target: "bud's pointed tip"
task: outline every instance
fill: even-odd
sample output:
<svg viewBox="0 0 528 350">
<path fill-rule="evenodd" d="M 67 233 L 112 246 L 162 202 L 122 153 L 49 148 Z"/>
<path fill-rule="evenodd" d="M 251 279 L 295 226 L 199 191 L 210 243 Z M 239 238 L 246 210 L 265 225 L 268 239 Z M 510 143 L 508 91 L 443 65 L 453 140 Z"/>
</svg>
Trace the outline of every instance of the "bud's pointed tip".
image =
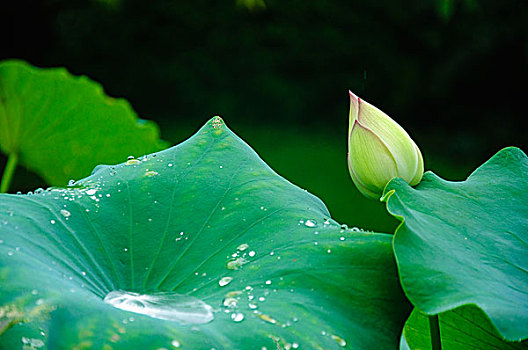
<svg viewBox="0 0 528 350">
<path fill-rule="evenodd" d="M 358 100 L 359 98 L 350 90 L 349 89 L 349 94 L 351 99 Z"/>
</svg>

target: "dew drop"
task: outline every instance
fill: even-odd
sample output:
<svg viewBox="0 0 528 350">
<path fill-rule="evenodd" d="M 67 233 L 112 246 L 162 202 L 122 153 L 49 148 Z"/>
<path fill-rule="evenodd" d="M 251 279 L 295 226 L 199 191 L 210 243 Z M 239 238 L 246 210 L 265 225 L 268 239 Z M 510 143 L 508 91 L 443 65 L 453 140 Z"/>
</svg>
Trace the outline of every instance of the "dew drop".
<svg viewBox="0 0 528 350">
<path fill-rule="evenodd" d="M 168 167 L 172 167 L 174 165 L 172 163 L 168 163 Z"/>
<path fill-rule="evenodd" d="M 176 340 L 173 340 L 171 343 L 171 345 L 175 348 L 180 348 L 181 346 L 180 342 Z"/>
<path fill-rule="evenodd" d="M 244 244 L 240 244 L 237 248 L 237 250 L 243 251 L 247 249 L 250 246 L 246 243 L 242 243 Z"/>
<path fill-rule="evenodd" d="M 93 189 L 88 189 L 86 192 L 86 194 L 90 196 L 94 195 L 97 191 L 98 190 L 91 188 Z"/>
<path fill-rule="evenodd" d="M 271 280 L 267 280 L 265 283 L 267 285 L 269 285 L 273 282 Z"/>
<path fill-rule="evenodd" d="M 219 280 L 218 284 L 222 287 L 228 285 L 233 279 L 234 278 L 227 276 L 229 277 L 224 277 Z"/>
<path fill-rule="evenodd" d="M 201 300 L 188 295 L 173 293 L 165 293 L 141 294 L 119 290 L 108 293 L 104 299 L 105 302 L 115 307 L 123 310 L 145 315 L 154 318 L 179 322 L 181 324 L 202 324 L 210 322 L 214 319 L 213 308 Z"/>
<path fill-rule="evenodd" d="M 23 349 L 30 349 L 32 350 L 40 348 L 44 346 L 45 346 L 45 344 L 42 340 L 33 338 L 22 337 L 21 341 L 24 344 Z"/>
<path fill-rule="evenodd" d="M 258 314 L 257 317 L 258 317 L 264 321 L 273 324 L 277 324 L 277 321 L 270 316 L 265 314 Z"/>
<path fill-rule="evenodd" d="M 53 220 L 50 220 L 51 225 L 52 224 L 55 224 L 56 222 L 56 221 L 52 219 Z"/>
<path fill-rule="evenodd" d="M 236 308 L 238 303 L 238 300 L 234 298 L 230 297 L 229 298 L 225 298 L 223 302 L 223 306 L 230 308 Z"/>
<path fill-rule="evenodd" d="M 235 322 L 240 322 L 244 320 L 244 315 L 241 313 L 232 313 L 231 315 L 231 319 Z"/>
<path fill-rule="evenodd" d="M 317 222 L 314 220 L 308 219 L 310 220 L 306 220 L 304 223 L 305 226 L 308 227 L 312 228 L 317 226 Z"/>
<path fill-rule="evenodd" d="M 223 121 L 220 117 L 216 116 L 215 116 L 212 121 L 211 123 L 213 128 L 216 129 L 220 129 L 223 123 Z"/>
<path fill-rule="evenodd" d="M 229 269 L 236 270 L 238 269 L 248 262 L 249 261 L 243 258 L 237 258 L 237 259 L 229 261 L 226 266 Z"/>
<path fill-rule="evenodd" d="M 141 161 L 136 159 L 130 159 L 124 164 L 127 165 L 135 165 L 141 163 Z"/>
<path fill-rule="evenodd" d="M 346 340 L 336 335 L 330 335 L 331 338 L 335 341 L 336 341 L 339 346 L 344 347 L 347 345 Z"/>
<path fill-rule="evenodd" d="M 244 292 L 240 291 L 229 291 L 231 292 L 227 292 L 225 295 L 226 298 L 232 298 L 240 295 Z"/>
<path fill-rule="evenodd" d="M 254 252 L 256 251 L 251 251 L 248 253 L 249 257 L 254 257 L 256 253 Z"/>
<path fill-rule="evenodd" d="M 62 215 L 66 218 L 70 217 L 71 215 L 71 214 L 68 210 L 64 209 L 61 209 L 60 211 L 61 215 Z"/>
<path fill-rule="evenodd" d="M 146 177 L 153 177 L 159 175 L 159 173 L 155 171 L 147 171 L 145 174 Z"/>
</svg>

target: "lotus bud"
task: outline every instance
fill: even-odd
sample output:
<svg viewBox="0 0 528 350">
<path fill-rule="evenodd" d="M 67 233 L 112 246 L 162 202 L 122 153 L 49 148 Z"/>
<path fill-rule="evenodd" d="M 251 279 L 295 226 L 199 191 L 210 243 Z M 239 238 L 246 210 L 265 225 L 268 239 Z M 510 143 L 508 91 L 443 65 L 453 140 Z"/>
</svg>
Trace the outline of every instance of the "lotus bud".
<svg viewBox="0 0 528 350">
<path fill-rule="evenodd" d="M 382 111 L 359 98 L 350 91 L 350 105 L 348 143 L 348 164 L 351 177 L 358 190 L 367 197 L 375 199 L 380 198 L 387 183 L 395 177 L 400 177 L 412 186 L 418 184 L 423 176 L 424 168 L 422 155 L 415 143 L 404 129 Z"/>
</svg>

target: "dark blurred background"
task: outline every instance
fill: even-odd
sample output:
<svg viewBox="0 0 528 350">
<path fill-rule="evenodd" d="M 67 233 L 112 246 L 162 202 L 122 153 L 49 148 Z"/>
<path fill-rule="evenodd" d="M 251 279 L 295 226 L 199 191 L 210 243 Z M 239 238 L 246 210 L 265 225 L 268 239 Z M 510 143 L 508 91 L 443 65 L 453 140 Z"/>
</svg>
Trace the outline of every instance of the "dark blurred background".
<svg viewBox="0 0 528 350">
<path fill-rule="evenodd" d="M 359 1 L 349 0 L 227 0 L 223 1 L 129 0 L 99 0 L 83 1 L 61 0 L 9 0 L 0 7 L 1 44 L 0 58 L 20 58 L 40 67 L 65 66 L 73 73 L 86 75 L 102 83 L 108 95 L 127 98 L 143 118 L 158 121 L 164 139 L 176 144 L 188 137 L 213 115 L 221 115 L 232 129 L 248 142 L 278 173 L 323 199 L 336 219 L 354 226 L 383 231 L 393 230 L 396 222 L 386 214 L 382 204 L 362 198 L 349 180 L 346 162 L 346 136 L 348 116 L 348 89 L 385 111 L 408 131 L 424 153 L 425 167 L 450 180 L 461 180 L 503 146 L 516 145 L 527 151 L 528 138 L 520 123 L 526 116 L 528 69 L 528 0 L 418 0 L 404 1 L 382 0 Z M 26 190 L 45 185 L 37 176 L 19 168 L 12 190 Z"/>
</svg>

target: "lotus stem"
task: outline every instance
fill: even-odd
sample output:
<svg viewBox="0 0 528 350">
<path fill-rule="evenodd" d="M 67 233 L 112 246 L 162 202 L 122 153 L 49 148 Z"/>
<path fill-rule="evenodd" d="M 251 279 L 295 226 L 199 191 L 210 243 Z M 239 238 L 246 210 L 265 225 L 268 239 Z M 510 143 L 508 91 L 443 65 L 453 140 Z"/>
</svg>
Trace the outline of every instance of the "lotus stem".
<svg viewBox="0 0 528 350">
<path fill-rule="evenodd" d="M 432 348 L 432 350 L 441 350 L 442 346 L 441 345 L 441 339 L 439 321 L 438 315 L 431 315 L 433 316 L 428 316 L 430 329 Z"/>
<path fill-rule="evenodd" d="M 11 153 L 8 158 L 8 160 L 3 173 L 2 176 L 0 184 L 0 193 L 6 193 L 9 189 L 10 184 L 18 162 L 18 155 L 15 153 Z"/>
</svg>

